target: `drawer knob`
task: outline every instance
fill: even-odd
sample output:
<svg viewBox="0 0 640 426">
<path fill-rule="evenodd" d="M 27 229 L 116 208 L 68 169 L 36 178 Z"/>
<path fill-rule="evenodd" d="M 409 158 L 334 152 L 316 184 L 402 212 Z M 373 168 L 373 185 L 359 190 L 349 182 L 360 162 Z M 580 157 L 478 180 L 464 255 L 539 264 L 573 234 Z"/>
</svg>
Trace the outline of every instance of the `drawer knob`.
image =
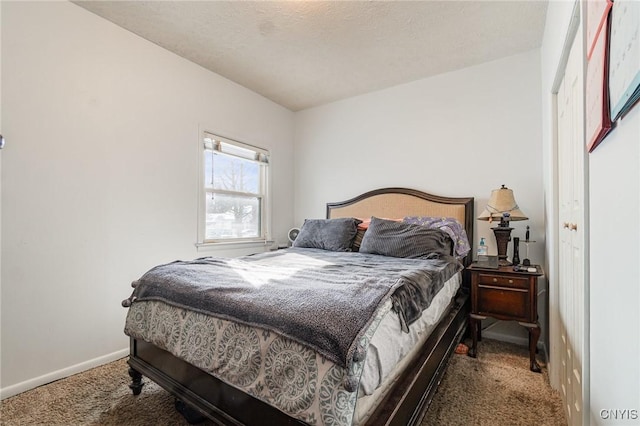
<svg viewBox="0 0 640 426">
<path fill-rule="evenodd" d="M 577 224 L 573 223 L 571 224 L 570 224 L 569 228 L 571 229 L 569 230 L 576 231 L 577 231 Z"/>
<path fill-rule="evenodd" d="M 513 280 L 511 279 L 509 279 L 508 282 L 509 284 L 513 284 Z"/>
<path fill-rule="evenodd" d="M 567 229 L 571 226 L 569 224 L 568 222 L 564 222 L 563 225 L 564 228 Z"/>
<path fill-rule="evenodd" d="M 493 278 L 493 282 L 496 283 L 497 282 L 497 278 Z"/>
</svg>

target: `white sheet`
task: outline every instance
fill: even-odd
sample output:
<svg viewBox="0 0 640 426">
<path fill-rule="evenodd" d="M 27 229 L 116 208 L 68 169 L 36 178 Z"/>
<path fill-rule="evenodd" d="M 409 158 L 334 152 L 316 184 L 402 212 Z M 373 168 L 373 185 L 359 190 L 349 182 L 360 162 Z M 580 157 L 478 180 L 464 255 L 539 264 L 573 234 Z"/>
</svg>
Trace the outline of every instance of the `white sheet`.
<svg viewBox="0 0 640 426">
<path fill-rule="evenodd" d="M 422 346 L 445 313 L 449 304 L 457 292 L 462 280 L 462 274 L 458 273 L 448 281 L 438 294 L 434 298 L 429 308 L 424 312 L 420 319 L 410 326 L 410 333 L 404 333 L 400 336 L 391 337 L 385 334 L 390 330 L 400 330 L 400 326 L 394 327 L 391 320 L 398 322 L 396 314 L 392 311 L 382 320 L 386 324 L 379 335 L 377 331 L 372 340 L 367 357 L 365 365 L 352 425 L 357 426 L 367 421 L 410 362 L 417 356 Z M 377 382 L 377 387 L 371 395 L 364 394 L 363 380 L 370 389 Z M 395 363 L 382 366 L 379 362 L 380 358 L 389 362 L 396 358 Z M 390 351 L 385 350 L 384 347 L 391 347 Z M 417 337 L 418 341 L 411 343 Z M 375 343 L 375 349 L 371 348 Z M 401 347 L 394 349 L 396 345 Z M 369 357 L 375 351 L 375 355 Z"/>
<path fill-rule="evenodd" d="M 424 311 L 421 317 L 409 327 L 409 333 L 402 332 L 397 314 L 392 311 L 382 320 L 370 343 L 361 380 L 359 395 L 371 395 L 384 381 L 396 366 L 418 342 L 424 342 L 438 322 L 460 286 L 462 273 L 458 273 L 448 280 L 440 291 L 434 298 L 428 309 Z"/>
</svg>

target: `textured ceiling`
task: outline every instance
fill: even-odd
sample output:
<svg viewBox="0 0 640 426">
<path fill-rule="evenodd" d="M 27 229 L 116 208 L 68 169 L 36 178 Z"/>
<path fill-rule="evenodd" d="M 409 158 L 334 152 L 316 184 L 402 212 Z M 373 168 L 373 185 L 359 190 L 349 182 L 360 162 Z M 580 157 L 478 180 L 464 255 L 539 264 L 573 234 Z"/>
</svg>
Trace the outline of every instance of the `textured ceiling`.
<svg viewBox="0 0 640 426">
<path fill-rule="evenodd" d="M 477 1 L 415 1 L 411 2 L 309 1 L 73 1 L 78 5 L 146 39 L 295 111 L 360 94 L 416 80 L 523 52 L 541 46 L 547 5 L 546 1 Z"/>
</svg>

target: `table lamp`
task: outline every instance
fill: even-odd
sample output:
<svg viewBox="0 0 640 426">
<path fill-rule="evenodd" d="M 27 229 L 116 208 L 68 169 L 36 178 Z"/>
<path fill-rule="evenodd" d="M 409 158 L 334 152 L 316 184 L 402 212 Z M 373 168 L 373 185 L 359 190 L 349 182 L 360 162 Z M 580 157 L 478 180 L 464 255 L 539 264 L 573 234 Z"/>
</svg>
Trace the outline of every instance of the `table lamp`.
<svg viewBox="0 0 640 426">
<path fill-rule="evenodd" d="M 526 220 L 528 219 L 520 209 L 515 200 L 514 195 L 512 190 L 502 185 L 501 188 L 492 191 L 491 196 L 484 210 L 477 219 L 491 222 L 494 220 L 500 220 L 500 224 L 492 229 L 496 239 L 499 265 L 503 266 L 512 264 L 507 259 L 507 251 L 508 243 L 511 239 L 510 235 L 513 228 L 509 227 L 509 221 L 515 221 Z"/>
</svg>

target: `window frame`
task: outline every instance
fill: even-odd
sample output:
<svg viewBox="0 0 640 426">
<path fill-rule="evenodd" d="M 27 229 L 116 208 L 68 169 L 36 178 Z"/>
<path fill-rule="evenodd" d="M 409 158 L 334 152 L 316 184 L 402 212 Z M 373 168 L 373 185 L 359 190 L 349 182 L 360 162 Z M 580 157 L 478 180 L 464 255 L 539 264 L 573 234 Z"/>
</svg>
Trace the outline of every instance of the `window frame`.
<svg viewBox="0 0 640 426">
<path fill-rule="evenodd" d="M 270 227 L 271 208 L 270 204 L 270 152 L 266 149 L 252 145 L 206 130 L 201 130 L 198 144 L 198 164 L 199 168 L 198 179 L 198 226 L 196 248 L 249 244 L 262 245 L 271 244 Z M 260 156 L 262 161 L 254 160 L 261 163 L 259 189 L 258 193 L 209 188 L 205 183 L 206 156 L 211 154 L 212 149 L 207 147 L 207 138 L 235 147 L 251 151 Z M 207 225 L 206 220 L 207 196 L 212 193 L 217 193 L 227 195 L 258 196 L 259 202 L 260 217 L 259 219 L 260 233 L 259 237 L 241 237 L 210 239 L 206 238 Z M 221 151 L 224 155 L 228 155 L 233 157 L 249 159 L 244 157 Z"/>
</svg>

